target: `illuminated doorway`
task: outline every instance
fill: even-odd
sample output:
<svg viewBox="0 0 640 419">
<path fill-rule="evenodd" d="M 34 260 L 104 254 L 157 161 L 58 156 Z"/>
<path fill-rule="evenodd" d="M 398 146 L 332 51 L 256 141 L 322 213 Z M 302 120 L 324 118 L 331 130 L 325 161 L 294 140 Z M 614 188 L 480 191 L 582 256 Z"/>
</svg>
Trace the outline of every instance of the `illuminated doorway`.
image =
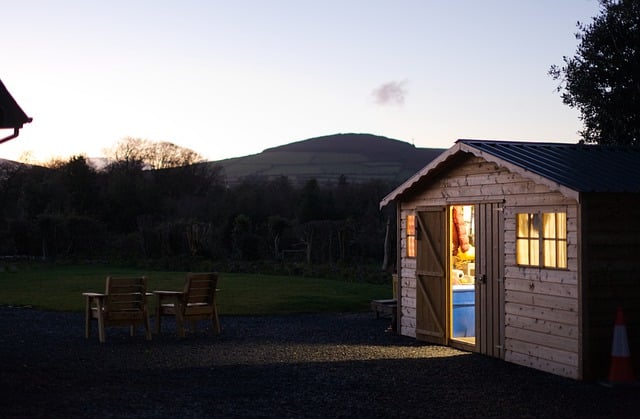
<svg viewBox="0 0 640 419">
<path fill-rule="evenodd" d="M 476 242 L 475 209 L 473 205 L 455 205 L 449 207 L 449 238 L 449 253 L 450 267 L 449 272 L 450 282 L 450 336 L 453 341 L 475 346 L 476 340 L 476 292 L 475 288 Z"/>
</svg>

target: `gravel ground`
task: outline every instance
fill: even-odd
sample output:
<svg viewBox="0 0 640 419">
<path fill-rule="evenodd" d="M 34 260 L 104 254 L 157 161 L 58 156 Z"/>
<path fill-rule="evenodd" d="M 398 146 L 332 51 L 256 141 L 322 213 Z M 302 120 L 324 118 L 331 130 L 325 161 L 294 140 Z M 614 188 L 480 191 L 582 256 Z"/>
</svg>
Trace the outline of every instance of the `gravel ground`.
<svg viewBox="0 0 640 419">
<path fill-rule="evenodd" d="M 222 334 L 214 337 L 205 327 L 183 339 L 176 338 L 174 325 L 170 320 L 162 333 L 148 343 L 141 332 L 131 339 L 126 329 L 108 328 L 106 344 L 99 344 L 95 331 L 91 339 L 83 339 L 83 314 L 50 312 L 0 306 L 0 417 L 93 418 L 192 418 L 215 417 L 332 418 L 433 417 L 620 418 L 640 417 L 640 387 L 606 387 L 596 383 L 577 382 L 479 355 L 422 343 L 388 332 L 388 320 L 376 319 L 373 313 L 305 315 L 282 317 L 221 317 Z"/>
</svg>

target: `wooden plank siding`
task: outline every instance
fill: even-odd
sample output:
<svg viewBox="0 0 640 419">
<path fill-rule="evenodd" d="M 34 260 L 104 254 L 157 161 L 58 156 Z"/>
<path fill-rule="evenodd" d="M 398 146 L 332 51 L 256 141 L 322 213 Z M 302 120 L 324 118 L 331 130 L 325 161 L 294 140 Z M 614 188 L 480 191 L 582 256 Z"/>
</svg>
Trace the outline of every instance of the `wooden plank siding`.
<svg viewBox="0 0 640 419">
<path fill-rule="evenodd" d="M 583 262 L 584 304 L 589 308 L 584 314 L 585 347 L 584 351 L 585 363 L 584 379 L 606 379 L 611 359 L 611 348 L 617 306 L 621 306 L 623 310 L 633 365 L 636 375 L 640 369 L 640 218 L 637 213 L 640 206 L 640 194 L 605 194 L 587 194 L 582 197 L 583 237 Z"/>
<path fill-rule="evenodd" d="M 491 201 L 504 203 L 504 232 L 504 283 L 505 291 L 504 312 L 504 358 L 508 361 L 572 378 L 578 378 L 582 375 L 580 349 L 581 343 L 580 316 L 579 257 L 580 249 L 578 229 L 579 223 L 577 202 L 544 185 L 538 184 L 518 173 L 511 172 L 481 158 L 470 156 L 434 178 L 415 195 L 402 201 L 399 206 L 402 221 L 400 266 L 401 290 L 400 334 L 415 337 L 415 304 L 416 300 L 415 277 L 415 259 L 406 258 L 406 214 L 413 214 L 418 207 L 460 204 L 471 204 Z M 568 245 L 568 270 L 543 269 L 517 266 L 515 254 L 516 214 L 535 210 L 567 211 Z"/>
<path fill-rule="evenodd" d="M 416 338 L 416 258 L 408 258 L 407 255 L 406 225 L 407 215 L 414 214 L 414 211 L 404 211 L 400 210 L 401 218 L 401 244 L 400 249 L 401 259 L 399 276 L 400 286 L 400 300 L 398 317 L 400 334 Z"/>
</svg>

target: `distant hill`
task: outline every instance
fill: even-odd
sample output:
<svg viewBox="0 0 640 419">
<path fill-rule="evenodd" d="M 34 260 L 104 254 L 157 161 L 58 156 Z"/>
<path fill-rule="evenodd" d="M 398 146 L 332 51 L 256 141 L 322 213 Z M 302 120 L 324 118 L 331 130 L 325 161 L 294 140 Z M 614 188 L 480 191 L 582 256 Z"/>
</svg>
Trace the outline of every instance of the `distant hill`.
<svg viewBox="0 0 640 419">
<path fill-rule="evenodd" d="M 209 165 L 219 165 L 223 167 L 229 185 L 236 185 L 243 179 L 249 177 L 263 177 L 269 179 L 285 176 L 292 181 L 301 183 L 314 178 L 320 182 L 336 181 L 343 174 L 349 182 L 360 182 L 372 179 L 382 179 L 398 185 L 421 169 L 446 149 L 418 148 L 404 141 L 368 134 L 349 133 L 331 135 L 313 138 L 267 149 L 258 154 L 202 163 Z M 100 171 L 109 161 L 104 158 L 89 158 L 88 163 Z M 0 177 L 7 169 L 23 163 L 0 159 Z"/>
<path fill-rule="evenodd" d="M 259 176 L 269 178 L 285 176 L 294 181 L 302 182 L 314 178 L 321 182 L 337 180 L 343 174 L 350 182 L 358 182 L 376 178 L 399 184 L 415 173 L 444 151 L 446 149 L 418 148 L 406 142 L 375 135 L 350 133 L 324 136 L 309 139 L 267 149 L 259 154 L 211 162 L 224 168 L 229 184 L 236 184 L 246 177 Z"/>
<path fill-rule="evenodd" d="M 22 165 L 22 164 L 17 162 L 0 158 L 0 180 L 4 180 L 6 177 L 8 171 L 11 170 L 13 171 L 16 168 Z"/>
</svg>

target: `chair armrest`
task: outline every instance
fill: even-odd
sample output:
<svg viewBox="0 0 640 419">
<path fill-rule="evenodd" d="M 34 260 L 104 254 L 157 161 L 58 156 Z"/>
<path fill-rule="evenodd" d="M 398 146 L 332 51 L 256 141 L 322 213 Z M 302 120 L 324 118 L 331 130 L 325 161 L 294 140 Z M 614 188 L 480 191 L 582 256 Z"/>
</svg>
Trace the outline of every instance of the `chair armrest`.
<svg viewBox="0 0 640 419">
<path fill-rule="evenodd" d="M 87 308 L 88 309 L 93 301 L 95 301 L 98 306 L 102 304 L 106 296 L 106 294 L 101 293 L 89 292 L 85 292 L 81 294 L 85 297 Z"/>
<path fill-rule="evenodd" d="M 96 297 L 103 297 L 106 295 L 102 293 L 88 292 L 83 292 L 82 295 L 89 298 Z"/>
<path fill-rule="evenodd" d="M 155 290 L 157 291 L 153 291 L 153 294 L 160 296 L 177 296 L 183 294 L 183 292 L 181 291 L 171 291 Z"/>
</svg>

